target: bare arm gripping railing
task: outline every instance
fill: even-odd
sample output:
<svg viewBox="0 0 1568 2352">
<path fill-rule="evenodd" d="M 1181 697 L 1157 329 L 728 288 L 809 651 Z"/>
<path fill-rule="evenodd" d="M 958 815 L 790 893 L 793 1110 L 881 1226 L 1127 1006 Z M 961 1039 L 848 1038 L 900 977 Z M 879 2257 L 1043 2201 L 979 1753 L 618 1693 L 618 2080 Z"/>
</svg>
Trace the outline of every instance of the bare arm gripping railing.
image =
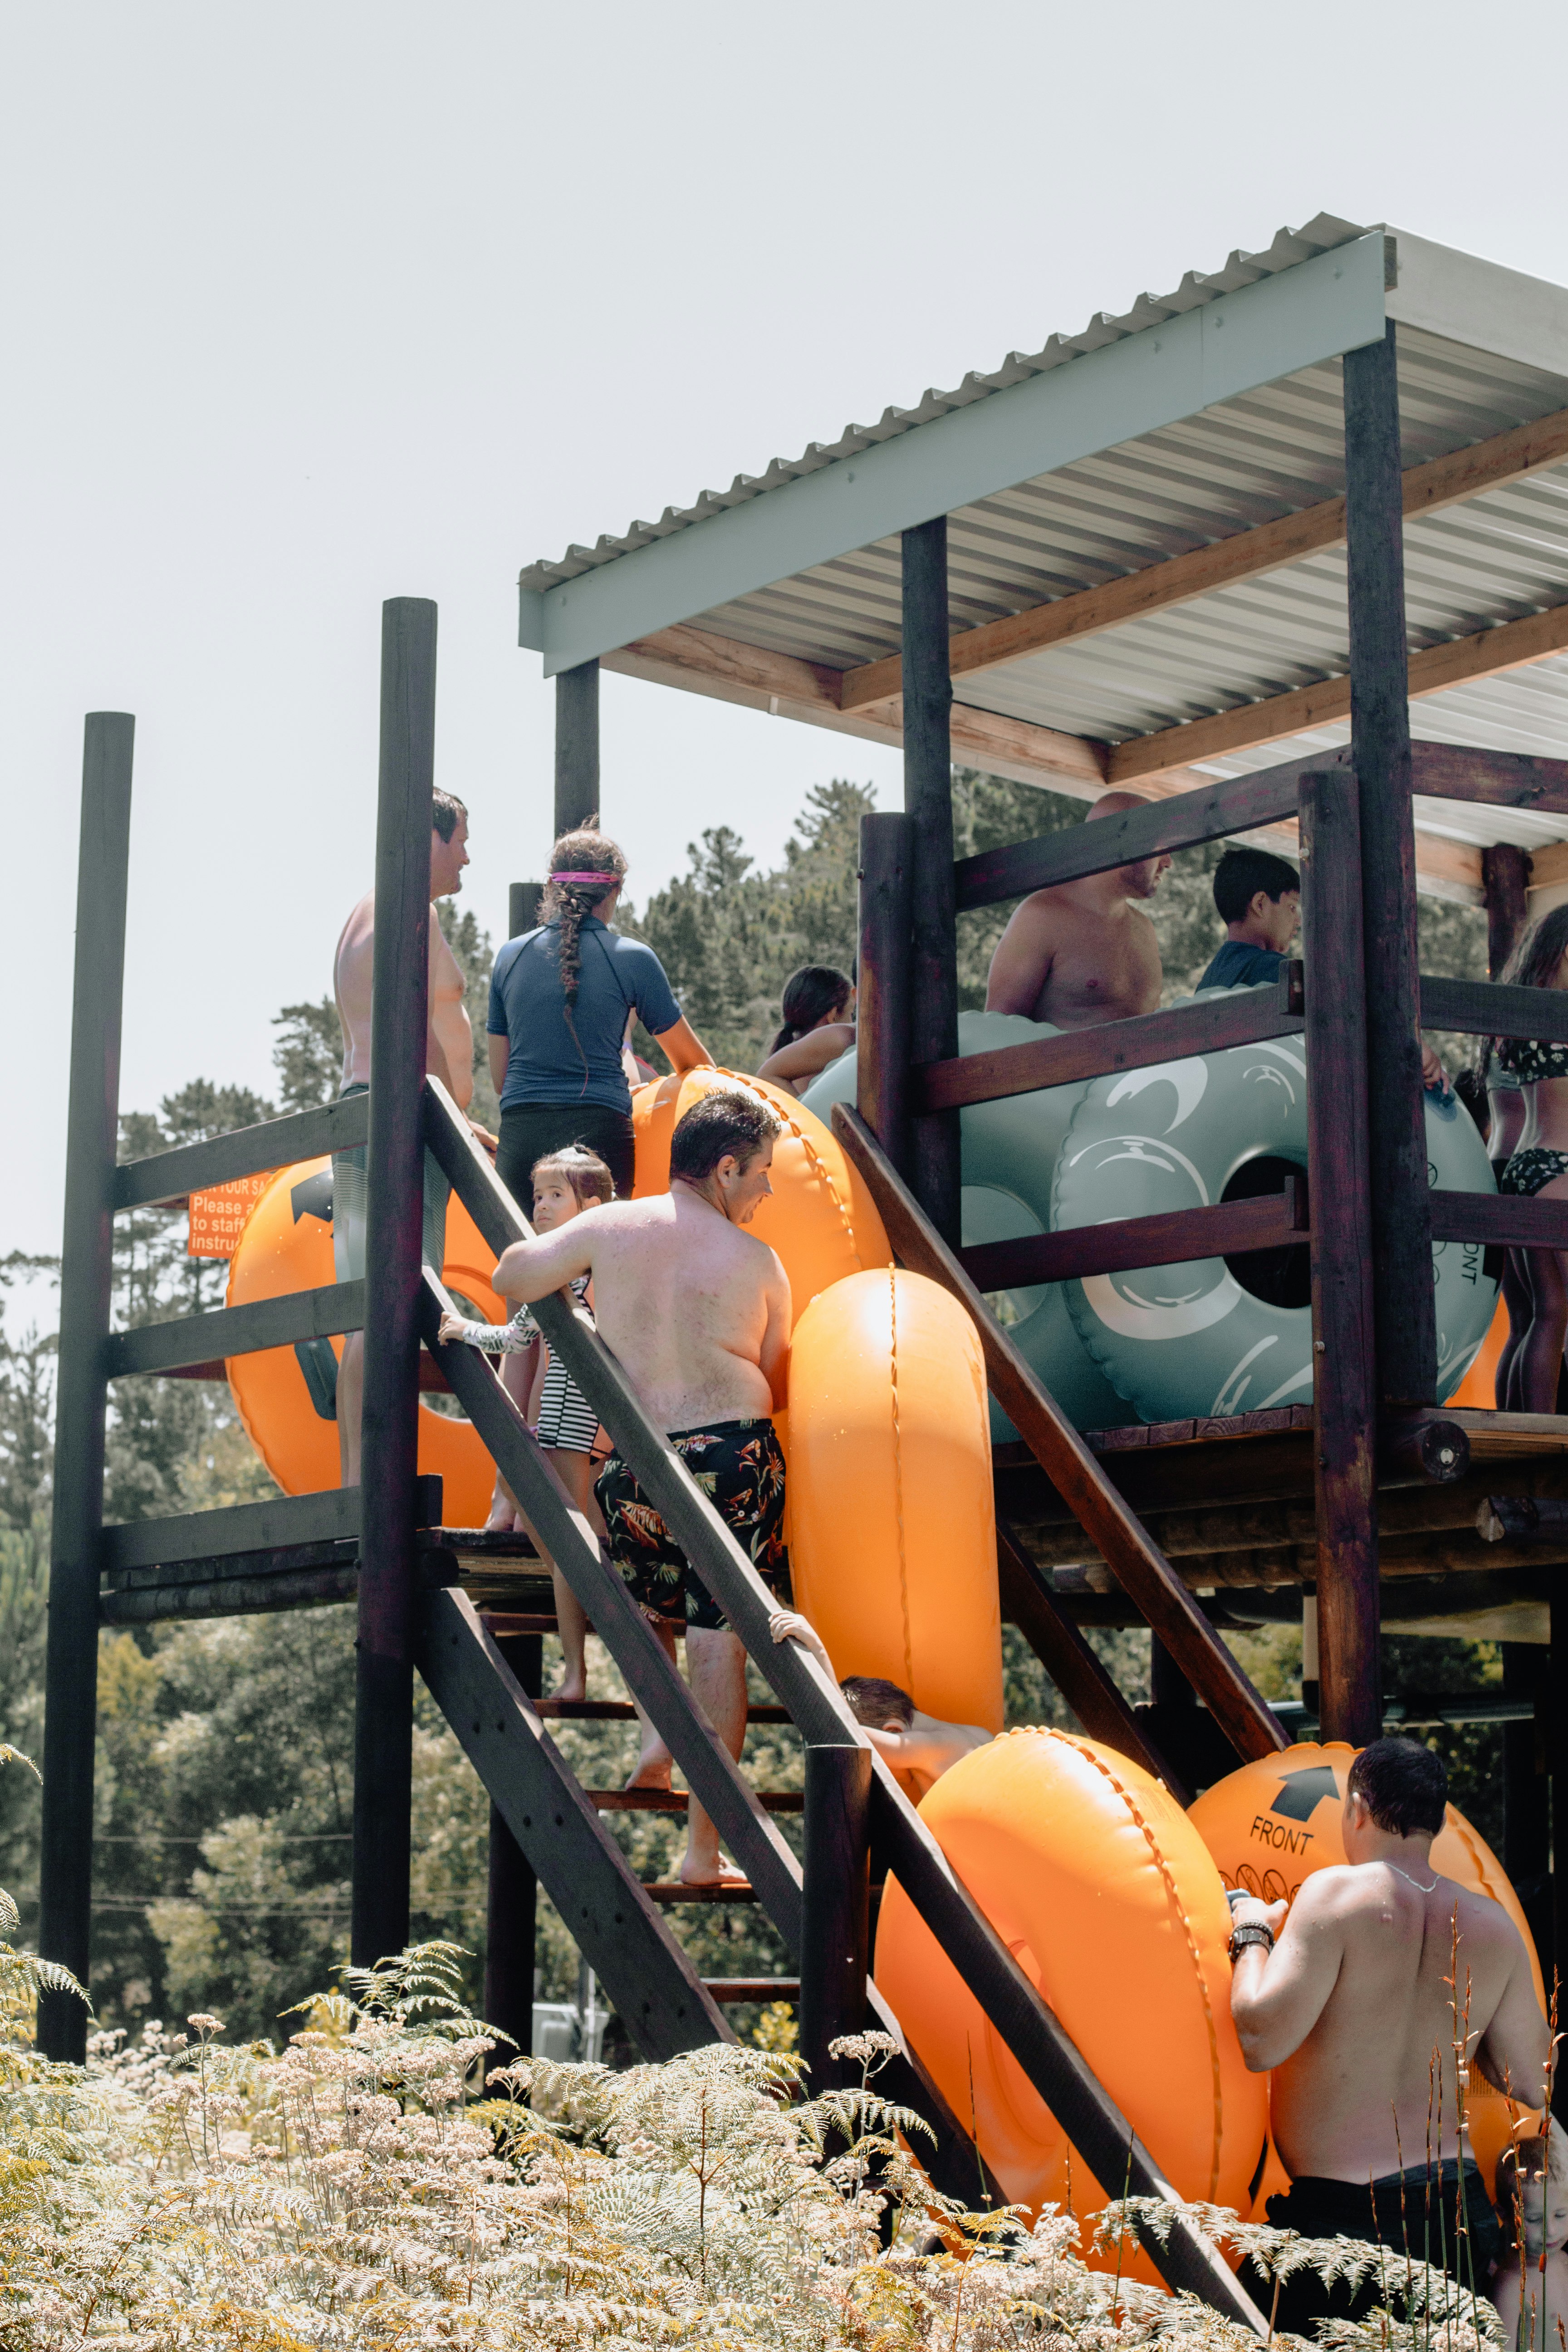
<svg viewBox="0 0 1568 2352">
<path fill-rule="evenodd" d="M 879 1839 L 891 1868 L 1028 2078 L 1111 2198 L 1130 2193 L 1177 2201 L 1174 2190 L 953 1871 L 879 1757 L 873 1753 L 873 1806 Z M 533 1316 L 728 1621 L 808 1741 L 868 1745 L 837 1685 L 798 1644 L 773 1643 L 768 1627 L 773 1599 L 662 1432 L 653 1425 L 620 1367 L 601 1339 L 575 1318 L 564 1292 L 532 1304 Z M 485 1238 L 498 1252 L 532 1232 L 437 1080 L 426 1082 L 426 1140 Z M 1163 2245 L 1151 2240 L 1149 2251 L 1167 2282 L 1264 2334 L 1263 2320 L 1226 2264 L 1195 2231 L 1178 2221 Z"/>
<path fill-rule="evenodd" d="M 1280 1725 L 1204 1615 L 1193 1596 L 989 1309 L 955 1255 L 942 1243 L 863 1120 L 842 1102 L 834 1107 L 834 1129 L 871 1190 L 895 1251 L 904 1264 L 946 1287 L 969 1312 L 981 1339 L 991 1389 L 1127 1594 L 1174 1659 L 1245 1760 L 1277 1753 L 1288 1744 Z"/>
</svg>

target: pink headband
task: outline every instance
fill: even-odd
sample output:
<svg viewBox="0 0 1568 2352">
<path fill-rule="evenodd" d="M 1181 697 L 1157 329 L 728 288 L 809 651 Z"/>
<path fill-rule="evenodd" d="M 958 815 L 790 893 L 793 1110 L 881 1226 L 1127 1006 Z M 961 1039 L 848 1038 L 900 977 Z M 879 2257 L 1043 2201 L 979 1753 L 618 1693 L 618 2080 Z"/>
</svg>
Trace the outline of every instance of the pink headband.
<svg viewBox="0 0 1568 2352">
<path fill-rule="evenodd" d="M 551 881 L 580 885 L 600 885 L 607 887 L 616 885 L 625 877 L 602 871 L 584 872 L 553 871 L 548 877 Z"/>
</svg>

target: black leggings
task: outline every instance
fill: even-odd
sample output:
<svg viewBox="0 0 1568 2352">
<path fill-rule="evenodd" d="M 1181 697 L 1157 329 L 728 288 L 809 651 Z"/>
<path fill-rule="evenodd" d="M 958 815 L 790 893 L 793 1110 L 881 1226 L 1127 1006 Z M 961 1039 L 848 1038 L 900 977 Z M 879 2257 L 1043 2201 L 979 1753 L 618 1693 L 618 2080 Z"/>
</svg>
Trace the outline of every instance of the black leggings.
<svg viewBox="0 0 1568 2352">
<path fill-rule="evenodd" d="M 597 1153 L 610 1169 L 617 1198 L 629 1198 L 635 1181 L 635 1142 L 631 1115 L 597 1105 L 528 1104 L 504 1108 L 500 1115 L 497 1173 L 526 1215 L 531 1213 L 531 1172 L 538 1160 L 575 1142 Z"/>
</svg>

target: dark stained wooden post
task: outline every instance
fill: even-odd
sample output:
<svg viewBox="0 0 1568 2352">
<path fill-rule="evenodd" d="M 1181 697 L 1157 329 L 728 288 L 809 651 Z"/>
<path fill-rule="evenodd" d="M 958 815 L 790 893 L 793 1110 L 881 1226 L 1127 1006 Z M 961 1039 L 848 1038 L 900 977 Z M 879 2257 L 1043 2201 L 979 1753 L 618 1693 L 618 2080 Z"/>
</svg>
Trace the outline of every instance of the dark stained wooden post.
<svg viewBox="0 0 1568 2352">
<path fill-rule="evenodd" d="M 1381 341 L 1346 354 L 1343 361 L 1348 590 L 1352 764 L 1359 778 L 1368 1055 L 1376 1079 L 1368 1105 L 1378 1386 L 1386 1401 L 1425 1403 L 1435 1400 L 1436 1352 L 1427 1166 L 1420 1066 L 1418 966 L 1404 570 L 1400 422 L 1394 326 L 1390 322 Z"/>
<path fill-rule="evenodd" d="M 536 928 L 539 920 L 538 910 L 544 886 L 541 882 L 514 882 L 509 886 L 509 939 L 519 937 Z"/>
<path fill-rule="evenodd" d="M 1488 927 L 1489 976 L 1496 982 L 1528 923 L 1528 892 L 1531 861 L 1528 852 L 1515 845 L 1501 842 L 1483 850 L 1481 864 Z"/>
<path fill-rule="evenodd" d="M 39 1950 L 88 1983 L 89 1975 L 99 1578 L 105 1446 L 105 1351 L 112 1289 L 113 1176 L 117 1155 L 119 1077 L 134 719 L 125 713 L 92 713 L 85 728 L 68 1097 L 46 1683 Z M 83 2062 L 88 2012 L 73 1996 L 45 1993 L 38 2001 L 37 2042 L 50 2060 Z"/>
<path fill-rule="evenodd" d="M 910 1055 L 917 1064 L 957 1054 L 956 905 L 952 802 L 951 705 L 946 517 L 941 516 L 902 532 L 902 709 L 905 814 L 910 821 L 911 947 Z M 942 1238 L 952 1248 L 960 1244 L 961 1145 L 957 1109 L 920 1117 L 913 1124 L 910 1186 Z"/>
<path fill-rule="evenodd" d="M 426 599 L 395 598 L 384 604 L 380 763 L 375 878 L 362 1464 L 362 1520 L 357 1651 L 352 1950 L 355 1964 L 368 1965 L 404 1948 L 408 1936 L 419 1338 L 424 1173 L 423 1097 L 426 1056 L 437 607 Z"/>
<path fill-rule="evenodd" d="M 1357 817 L 1358 779 L 1352 771 L 1311 772 L 1301 780 L 1300 840 L 1301 856 L 1314 1389 L 1317 1629 L 1321 1738 L 1363 1744 L 1380 1736 L 1382 1727 L 1379 1594 L 1375 1492 L 1376 1396 L 1368 1128 L 1367 1030 L 1363 1016 L 1363 896 Z"/>
<path fill-rule="evenodd" d="M 1551 1644 L 1544 1706 L 1552 1833 L 1552 1954 L 1549 1961 L 1544 1958 L 1549 1996 L 1554 1970 L 1560 1983 L 1560 2031 L 1563 2014 L 1568 2011 L 1568 1837 L 1563 1827 L 1568 1821 L 1568 1592 L 1560 1580 L 1554 1583 L 1550 1607 Z M 1560 2053 L 1554 2079 L 1553 2112 L 1559 2121 L 1568 2121 L 1568 2069 Z"/>
<path fill-rule="evenodd" d="M 865 2031 L 867 1979 L 869 1967 L 869 1813 L 873 1766 L 868 1748 L 808 1744 L 805 1750 L 800 2027 L 800 2051 L 810 2068 L 809 2087 L 814 2092 L 859 2083 L 860 2068 L 828 2054 L 833 2040 Z"/>
<path fill-rule="evenodd" d="M 494 1803 L 489 1815 L 487 1932 L 483 2014 L 486 2021 L 511 2037 L 515 2050 L 500 2043 L 490 2057 L 491 2071 L 530 2054 L 536 1959 L 537 1875 Z M 497 1636 L 497 1646 L 523 1691 L 531 1698 L 539 1696 L 542 1676 L 542 1637 L 538 1633 Z"/>
<path fill-rule="evenodd" d="M 554 820 L 554 837 L 584 825 L 600 808 L 599 665 L 596 659 L 559 673 L 556 677 Z"/>
<path fill-rule="evenodd" d="M 1529 1701 L 1532 1712 L 1524 1718 L 1502 1724 L 1503 1771 L 1503 1859 L 1505 1870 L 1518 1890 L 1541 1880 L 1549 1868 L 1551 1839 L 1547 1779 L 1541 1751 L 1550 1684 L 1550 1652 L 1540 1644 L 1507 1642 L 1500 1644 L 1504 1696 Z"/>
<path fill-rule="evenodd" d="M 910 970 L 910 821 L 903 813 L 889 812 L 864 815 L 860 822 L 857 1041 L 857 1108 L 901 1175 L 909 1176 L 910 1148 L 909 1097 Z"/>
</svg>

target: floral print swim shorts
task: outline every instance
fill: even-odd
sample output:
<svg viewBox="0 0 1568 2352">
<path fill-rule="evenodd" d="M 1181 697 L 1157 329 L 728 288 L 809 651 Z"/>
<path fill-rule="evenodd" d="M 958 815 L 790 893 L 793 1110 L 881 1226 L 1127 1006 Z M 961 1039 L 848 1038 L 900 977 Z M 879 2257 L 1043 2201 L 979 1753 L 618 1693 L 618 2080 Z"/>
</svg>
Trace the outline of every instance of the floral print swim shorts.
<svg viewBox="0 0 1568 2352">
<path fill-rule="evenodd" d="M 784 1462 L 773 1423 L 762 1417 L 718 1423 L 705 1429 L 670 1433 L 670 1442 L 770 1589 L 782 1600 L 789 1599 L 787 1550 L 783 1538 Z M 635 1476 L 618 1455 L 610 1457 L 595 1486 L 607 1530 L 610 1553 L 631 1593 L 647 1614 L 705 1629 L 725 1629 L 729 1623 L 671 1536 L 663 1517 L 645 1498 Z"/>
</svg>

